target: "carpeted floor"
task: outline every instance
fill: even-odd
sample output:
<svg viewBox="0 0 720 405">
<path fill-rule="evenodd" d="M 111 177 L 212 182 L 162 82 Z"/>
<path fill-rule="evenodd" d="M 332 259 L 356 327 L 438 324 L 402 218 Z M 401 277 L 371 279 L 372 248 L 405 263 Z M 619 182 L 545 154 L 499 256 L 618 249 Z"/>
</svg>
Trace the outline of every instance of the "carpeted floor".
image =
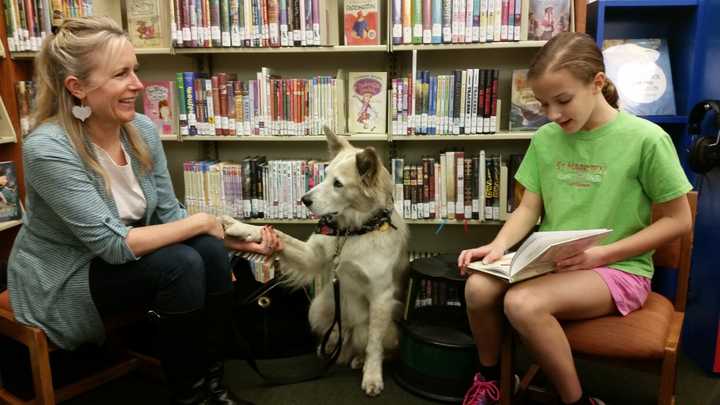
<svg viewBox="0 0 720 405">
<path fill-rule="evenodd" d="M 420 405 L 437 403 L 414 395 L 401 388 L 393 378 L 391 369 L 386 370 L 385 390 L 378 398 L 369 398 L 360 390 L 360 372 L 336 366 L 324 377 L 318 380 L 293 385 L 270 387 L 263 385 L 261 380 L 244 362 L 232 361 L 227 363 L 227 382 L 237 394 L 258 404 L 301 405 L 332 404 L 350 405 L 359 404 L 415 404 Z M 621 371 L 608 367 L 580 362 L 578 366 L 586 389 L 592 394 L 602 398 L 609 405 L 631 404 L 636 405 L 655 404 L 654 391 L 658 380 L 653 376 L 639 372 Z M 65 403 L 69 405 L 111 404 L 157 404 L 165 402 L 165 393 L 162 383 L 146 376 L 135 373 L 108 384 Z M 720 378 L 706 373 L 685 357 L 681 357 L 679 371 L 679 405 L 720 405 Z M 279 372 L 295 369 L 307 363 L 307 358 L 260 363 L 268 371 Z"/>
</svg>

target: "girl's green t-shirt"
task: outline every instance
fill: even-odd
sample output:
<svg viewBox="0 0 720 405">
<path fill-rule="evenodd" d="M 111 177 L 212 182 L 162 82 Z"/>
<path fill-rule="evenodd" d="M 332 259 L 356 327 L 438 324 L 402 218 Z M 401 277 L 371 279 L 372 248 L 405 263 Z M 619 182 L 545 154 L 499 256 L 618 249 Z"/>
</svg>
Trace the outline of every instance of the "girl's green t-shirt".
<svg viewBox="0 0 720 405">
<path fill-rule="evenodd" d="M 602 242 L 607 244 L 627 237 L 647 227 L 651 221 L 651 204 L 666 202 L 681 196 L 693 189 L 681 166 L 671 138 L 663 129 L 653 123 L 620 111 L 613 120 L 593 130 L 567 134 L 555 123 L 549 123 L 540 128 L 534 136 L 515 177 L 525 188 L 540 195 L 544 205 L 544 214 L 540 227 L 541 231 L 574 230 L 608 228 L 614 231 Z M 650 278 L 653 274 L 652 255 L 651 251 L 608 265 L 614 268 Z"/>
</svg>

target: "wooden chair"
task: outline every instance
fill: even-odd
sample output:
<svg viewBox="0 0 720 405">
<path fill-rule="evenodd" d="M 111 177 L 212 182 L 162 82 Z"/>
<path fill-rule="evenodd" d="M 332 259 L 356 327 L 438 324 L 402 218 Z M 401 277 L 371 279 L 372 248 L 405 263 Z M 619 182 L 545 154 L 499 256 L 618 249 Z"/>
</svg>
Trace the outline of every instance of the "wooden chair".
<svg viewBox="0 0 720 405">
<path fill-rule="evenodd" d="M 673 241 L 656 249 L 653 259 L 657 272 L 666 271 L 674 271 L 676 278 L 676 290 L 674 303 L 659 293 L 651 292 L 642 308 L 625 316 L 606 316 L 588 320 L 565 322 L 563 327 L 568 338 L 574 356 L 603 361 L 615 365 L 659 372 L 658 405 L 676 404 L 676 388 L 677 358 L 686 305 L 697 200 L 697 192 L 690 192 L 687 196 L 691 208 L 693 225 L 690 231 Z M 508 405 L 512 403 L 512 375 L 513 335 L 511 331 L 504 337 L 501 352 L 501 405 Z M 532 380 L 539 371 L 539 367 L 533 363 L 521 380 L 518 399 L 522 400 Z M 658 218 L 657 212 L 653 211 L 653 221 Z"/>
<path fill-rule="evenodd" d="M 95 374 L 58 389 L 54 389 L 50 364 L 50 353 L 59 349 L 48 340 L 46 335 L 40 328 L 24 325 L 15 320 L 9 300 L 9 292 L 0 293 L 0 335 L 9 337 L 27 347 L 29 351 L 35 398 L 33 400 L 25 401 L 0 386 L 0 403 L 7 403 L 11 405 L 24 405 L 35 404 L 48 405 L 67 400 L 111 380 L 125 375 L 136 367 L 138 360 L 134 358 L 127 358 Z M 115 318 L 105 326 L 108 330 L 115 329 L 138 319 L 136 314 Z"/>
</svg>

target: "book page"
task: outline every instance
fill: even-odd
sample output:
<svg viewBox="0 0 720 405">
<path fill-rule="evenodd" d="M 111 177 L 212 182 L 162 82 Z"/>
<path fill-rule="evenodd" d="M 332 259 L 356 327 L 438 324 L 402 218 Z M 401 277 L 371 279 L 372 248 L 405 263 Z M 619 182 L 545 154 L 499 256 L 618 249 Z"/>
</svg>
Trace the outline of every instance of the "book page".
<svg viewBox="0 0 720 405">
<path fill-rule="evenodd" d="M 511 276 L 530 264 L 534 266 L 542 264 L 552 264 L 557 261 L 574 255 L 586 249 L 595 244 L 611 231 L 603 228 L 594 230 L 564 231 L 535 232 L 519 248 L 511 266 L 510 276 Z"/>
<path fill-rule="evenodd" d="M 485 272 L 491 274 L 504 278 L 509 278 L 510 274 L 510 269 L 513 258 L 515 256 L 515 252 L 506 254 L 496 261 L 489 263 L 485 264 L 481 261 L 472 262 L 468 266 L 468 268 L 477 271 Z"/>
</svg>

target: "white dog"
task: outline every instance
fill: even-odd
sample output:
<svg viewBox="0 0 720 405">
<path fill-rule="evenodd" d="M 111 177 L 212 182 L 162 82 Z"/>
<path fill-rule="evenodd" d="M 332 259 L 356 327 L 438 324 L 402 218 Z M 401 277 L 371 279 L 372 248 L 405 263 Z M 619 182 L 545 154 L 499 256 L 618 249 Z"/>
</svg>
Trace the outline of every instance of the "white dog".
<svg viewBox="0 0 720 405">
<path fill-rule="evenodd" d="M 349 363 L 354 368 L 363 367 L 362 388 L 367 395 L 376 396 L 383 390 L 382 362 L 386 352 L 396 348 L 398 343 L 398 331 L 395 322 L 401 318 L 403 296 L 406 283 L 408 229 L 401 216 L 393 209 L 391 177 L 376 151 L 370 147 L 363 150 L 352 147 L 347 140 L 325 128 L 331 159 L 325 179 L 302 197 L 302 202 L 316 215 L 322 218 L 319 229 L 322 233 L 313 233 L 306 242 L 277 231 L 286 248 L 277 254 L 282 269 L 292 284 L 299 285 L 309 283 L 318 276 L 326 278 L 335 270 L 340 283 L 342 330 L 343 344 L 338 363 Z M 334 293 L 330 282 L 313 299 L 309 312 L 309 320 L 314 333 L 322 336 L 332 325 L 334 317 Z M 226 234 L 249 240 L 258 240 L 260 232 L 258 227 L 240 222 L 228 217 L 222 217 Z M 328 344 L 328 352 L 337 344 L 338 332 L 335 326 Z M 329 235 L 336 229 L 339 236 Z"/>
</svg>

